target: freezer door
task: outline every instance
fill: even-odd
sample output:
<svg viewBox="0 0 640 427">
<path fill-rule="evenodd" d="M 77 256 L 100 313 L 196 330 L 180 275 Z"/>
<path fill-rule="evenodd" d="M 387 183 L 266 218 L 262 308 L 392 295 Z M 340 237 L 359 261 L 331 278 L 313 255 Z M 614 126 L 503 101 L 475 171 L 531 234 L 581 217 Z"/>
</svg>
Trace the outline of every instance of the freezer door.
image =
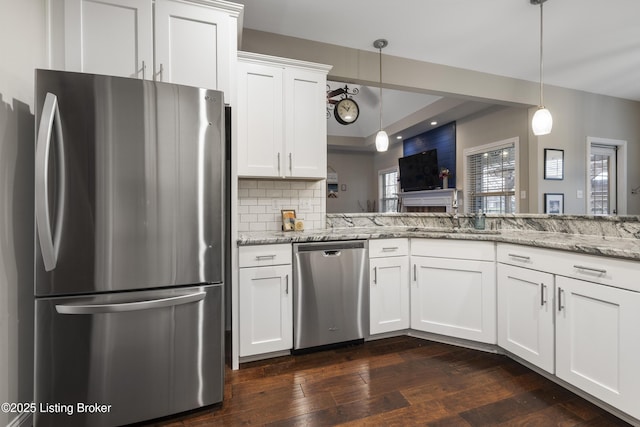
<svg viewBox="0 0 640 427">
<path fill-rule="evenodd" d="M 37 141 L 36 146 L 36 296 L 49 296 L 222 282 L 224 178 L 224 106 L 221 92 L 145 80 L 46 70 L 36 70 Z"/>
<path fill-rule="evenodd" d="M 36 426 L 116 426 L 165 416 L 220 402 L 223 396 L 223 336 L 222 285 L 167 290 L 123 293 L 89 298 L 53 298 L 36 300 L 36 345 L 35 376 Z M 83 412 L 79 404 L 98 404 L 105 412 Z"/>
</svg>

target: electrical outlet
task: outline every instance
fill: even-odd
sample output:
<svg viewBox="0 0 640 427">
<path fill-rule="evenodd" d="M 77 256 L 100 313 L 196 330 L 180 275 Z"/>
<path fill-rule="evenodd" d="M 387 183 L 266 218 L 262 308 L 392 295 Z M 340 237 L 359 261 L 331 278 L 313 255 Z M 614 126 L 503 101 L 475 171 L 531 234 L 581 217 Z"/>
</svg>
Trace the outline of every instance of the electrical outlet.
<svg viewBox="0 0 640 427">
<path fill-rule="evenodd" d="M 582 199 L 583 197 L 583 191 L 581 190 L 577 190 L 576 196 L 578 199 Z"/>
<path fill-rule="evenodd" d="M 526 199 L 526 190 L 521 190 L 520 194 L 520 198 L 522 199 Z"/>
</svg>

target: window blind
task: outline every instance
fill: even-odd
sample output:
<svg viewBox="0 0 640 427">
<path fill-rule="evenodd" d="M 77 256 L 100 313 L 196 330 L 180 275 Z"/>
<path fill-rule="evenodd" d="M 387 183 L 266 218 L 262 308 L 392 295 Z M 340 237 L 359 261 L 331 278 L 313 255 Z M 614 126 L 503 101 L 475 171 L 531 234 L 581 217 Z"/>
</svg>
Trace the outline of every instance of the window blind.
<svg viewBox="0 0 640 427">
<path fill-rule="evenodd" d="M 514 213 L 516 209 L 516 178 L 516 170 L 515 147 L 513 143 L 505 146 L 471 154 L 467 156 L 466 184 L 468 213 L 477 213 L 480 209 L 487 213 Z"/>
</svg>

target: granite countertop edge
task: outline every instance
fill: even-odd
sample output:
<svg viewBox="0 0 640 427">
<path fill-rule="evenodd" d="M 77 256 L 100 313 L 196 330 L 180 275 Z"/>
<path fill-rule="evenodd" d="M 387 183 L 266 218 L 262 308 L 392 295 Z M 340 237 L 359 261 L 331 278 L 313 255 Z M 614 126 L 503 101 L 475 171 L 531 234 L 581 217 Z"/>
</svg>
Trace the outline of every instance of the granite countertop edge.
<svg viewBox="0 0 640 427">
<path fill-rule="evenodd" d="M 575 253 L 610 257 L 636 261 L 640 261 L 640 239 L 550 232 L 512 230 L 502 230 L 448 229 L 422 229 L 418 227 L 352 227 L 348 228 L 331 228 L 320 230 L 313 230 L 298 232 L 241 232 L 237 241 L 238 246 L 303 243 L 348 240 L 362 240 L 392 238 L 426 238 L 497 242 L 568 251 Z"/>
</svg>

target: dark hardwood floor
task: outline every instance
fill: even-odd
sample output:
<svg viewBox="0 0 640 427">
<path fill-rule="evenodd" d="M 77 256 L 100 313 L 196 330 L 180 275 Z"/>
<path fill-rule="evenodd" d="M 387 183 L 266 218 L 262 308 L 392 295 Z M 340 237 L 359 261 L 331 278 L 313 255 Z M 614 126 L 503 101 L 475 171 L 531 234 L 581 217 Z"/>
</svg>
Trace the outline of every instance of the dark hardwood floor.
<svg viewBox="0 0 640 427">
<path fill-rule="evenodd" d="M 402 426 L 415 425 L 440 426 L 629 426 L 625 422 L 506 357 L 408 337 L 398 337 L 370 342 L 360 345 L 245 364 L 237 372 L 227 369 L 224 401 L 222 405 L 159 422 L 153 425 L 167 427 L 264 425 L 283 426 Z"/>
</svg>

